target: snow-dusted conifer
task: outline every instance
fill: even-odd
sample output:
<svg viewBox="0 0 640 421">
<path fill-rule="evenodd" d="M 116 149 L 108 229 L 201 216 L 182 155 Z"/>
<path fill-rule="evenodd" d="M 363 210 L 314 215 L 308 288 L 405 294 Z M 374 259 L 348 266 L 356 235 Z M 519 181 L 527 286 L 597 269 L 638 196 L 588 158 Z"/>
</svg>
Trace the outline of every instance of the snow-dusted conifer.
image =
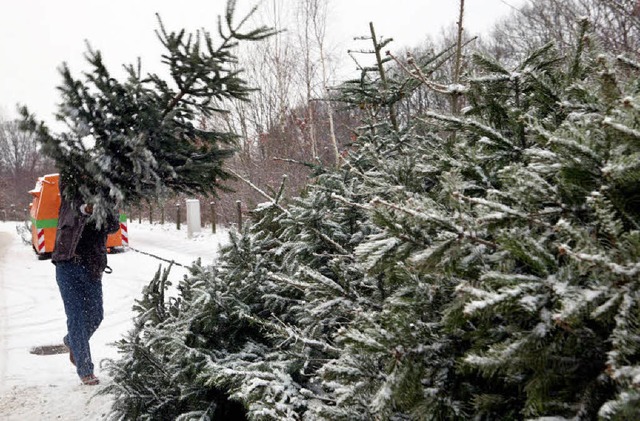
<svg viewBox="0 0 640 421">
<path fill-rule="evenodd" d="M 168 192 L 213 193 L 220 187 L 220 182 L 230 176 L 222 166 L 222 161 L 233 153 L 235 134 L 223 130 L 199 128 L 198 120 L 226 111 L 219 106 L 227 99 L 246 100 L 251 89 L 236 67 L 237 59 L 233 51 L 239 41 L 264 39 L 273 33 L 270 29 L 260 28 L 244 32 L 241 27 L 245 20 L 238 24 L 233 19 L 236 1 L 228 1 L 225 18 L 219 22 L 220 43 L 216 46 L 209 32 L 201 31 L 194 34 L 167 31 L 161 21 L 157 35 L 166 50 L 162 61 L 168 68 L 172 80 L 166 80 L 155 74 L 143 75 L 140 64 L 126 66 L 127 78 L 121 81 L 113 77 L 105 65 L 100 52 L 89 47 L 86 57 L 91 69 L 83 74 L 84 79 L 76 79 L 65 63 L 60 70 L 63 80 L 60 87 L 61 99 L 56 118 L 66 126 L 65 132 L 55 133 L 43 122 L 39 122 L 23 107 L 23 126 L 35 134 L 45 154 L 54 159 L 59 170 L 69 182 L 65 185 L 65 194 L 81 193 L 87 202 L 96 204 L 96 216 L 100 219 L 104 206 L 130 204 L 164 195 Z"/>
<path fill-rule="evenodd" d="M 386 177 L 388 198 L 374 199 L 372 217 L 380 229 L 358 246 L 356 253 L 368 275 L 395 282 L 396 288 L 382 304 L 382 311 L 363 315 L 337 338 L 345 348 L 339 359 L 328 362 L 321 370 L 341 404 L 323 409 L 329 418 L 413 417 L 419 419 L 496 419 L 550 416 L 592 418 L 637 415 L 637 395 L 633 387 L 638 354 L 633 338 L 637 337 L 638 185 L 638 174 L 632 162 L 637 153 L 637 69 L 625 59 L 616 60 L 599 51 L 584 24 L 575 55 L 561 58 L 551 45 L 542 47 L 511 72 L 487 58 L 478 57 L 475 64 L 479 74 L 468 79 L 466 115 L 455 117 L 427 111 L 424 122 L 437 125 L 422 139 L 412 135 L 406 154 L 397 160 L 411 163 L 416 154 L 422 158 L 403 179 L 429 181 L 426 191 L 413 191 L 410 185 Z M 392 158 L 386 156 L 378 175 L 394 174 Z M 456 143 L 450 144 L 450 131 L 456 131 Z"/>
<path fill-rule="evenodd" d="M 173 416 L 211 418 L 227 398 L 241 402 L 250 420 L 363 420 L 577 418 L 633 419 L 638 417 L 640 233 L 638 161 L 640 124 L 638 65 L 625 57 L 613 58 L 599 50 L 584 21 L 574 55 L 561 56 L 551 45 L 542 47 L 511 70 L 488 58 L 477 57 L 463 89 L 468 106 L 462 116 L 431 110 L 420 116 L 400 116 L 394 125 L 387 110 L 417 83 L 386 79 L 384 91 L 379 80 L 364 77 L 347 86 L 347 96 L 368 115 L 345 164 L 318 176 L 301 197 L 283 204 L 277 196 L 255 209 L 253 223 L 241 233 L 234 232 L 215 269 L 195 266 L 174 301 L 164 299 L 167 319 L 146 325 L 121 346 L 127 362 L 135 352 L 154 354 L 155 369 L 166 374 L 179 394 L 169 392 L 144 368 L 141 376 L 116 380 L 124 403 L 116 415 L 127 417 L 150 396 L 159 396 Z M 122 373 L 121 362 L 114 362 L 115 373 Z"/>
<path fill-rule="evenodd" d="M 306 195 L 285 206 L 276 198 L 259 206 L 253 213 L 253 224 L 242 233 L 232 232 L 229 245 L 222 250 L 216 269 L 194 266 L 192 274 L 178 286 L 179 296 L 173 301 L 165 300 L 167 319 L 156 325 L 147 323 L 118 345 L 126 357 L 109 365 L 116 378 L 119 405 L 114 408 L 119 416 L 131 416 L 130 408 L 145 406 L 150 397 L 146 390 L 168 402 L 164 408 L 173 408 L 171 414 L 175 417 L 193 413 L 216 420 L 216 408 L 229 407 L 229 400 L 242 402 L 248 418 L 257 420 L 286 419 L 295 420 L 327 398 L 316 372 L 323 362 L 337 357 L 339 352 L 333 340 L 340 328 L 353 319 L 359 308 L 369 308 L 369 296 L 378 294 L 376 286 L 362 283 L 361 272 L 354 266 L 353 249 L 368 234 L 369 225 L 362 224 L 363 210 L 349 204 L 358 193 L 349 170 L 319 176 L 316 184 L 309 187 Z M 155 368 L 161 373 L 171 373 L 171 386 L 182 393 L 165 393 L 166 383 L 154 381 L 154 376 L 121 376 L 121 373 L 136 373 L 123 367 L 135 355 L 148 353 L 164 356 Z M 200 400 L 200 396 L 210 396 L 210 402 Z M 124 386 L 135 382 L 136 388 Z M 136 337 L 149 338 L 141 342 Z"/>
</svg>

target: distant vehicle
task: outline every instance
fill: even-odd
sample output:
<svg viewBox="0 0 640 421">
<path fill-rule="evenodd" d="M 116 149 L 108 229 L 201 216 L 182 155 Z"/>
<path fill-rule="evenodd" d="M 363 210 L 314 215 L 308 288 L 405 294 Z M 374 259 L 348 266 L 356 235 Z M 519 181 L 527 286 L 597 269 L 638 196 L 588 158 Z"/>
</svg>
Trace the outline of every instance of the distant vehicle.
<svg viewBox="0 0 640 421">
<path fill-rule="evenodd" d="M 28 192 L 33 196 L 33 200 L 30 206 L 31 228 L 31 241 L 34 249 L 40 260 L 48 259 L 54 249 L 60 203 L 59 178 L 59 174 L 50 174 L 38 178 L 34 189 Z M 123 250 L 125 246 L 128 246 L 128 233 L 126 219 L 126 214 L 120 213 L 120 229 L 115 233 L 108 236 L 106 245 L 109 252 Z"/>
</svg>

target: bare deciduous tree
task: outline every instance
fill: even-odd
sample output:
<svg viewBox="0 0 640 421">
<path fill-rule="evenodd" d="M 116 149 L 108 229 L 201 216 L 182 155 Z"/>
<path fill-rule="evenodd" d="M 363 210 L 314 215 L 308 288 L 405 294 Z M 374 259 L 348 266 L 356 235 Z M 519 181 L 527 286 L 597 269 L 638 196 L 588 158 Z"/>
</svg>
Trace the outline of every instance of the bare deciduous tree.
<svg viewBox="0 0 640 421">
<path fill-rule="evenodd" d="M 521 8 L 496 26 L 488 43 L 490 52 L 498 58 L 509 58 L 517 61 L 517 55 L 524 55 L 547 42 L 554 41 L 561 52 L 575 44 L 577 22 L 585 16 L 592 22 L 596 33 L 606 49 L 610 51 L 635 55 L 640 54 L 640 17 L 634 15 L 634 9 L 638 7 L 638 0 L 531 0 Z"/>
<path fill-rule="evenodd" d="M 44 172 L 53 171 L 53 165 L 38 152 L 38 144 L 33 136 L 21 130 L 17 121 L 0 119 L 0 177 L 3 183 L 0 207 L 6 207 L 13 204 L 22 208 L 28 203 L 30 198 L 28 191 L 33 188 L 37 177 L 42 176 Z"/>
<path fill-rule="evenodd" d="M 350 139 L 347 129 L 338 125 L 349 120 L 348 113 L 335 112 L 328 101 L 328 91 L 335 64 L 332 60 L 331 49 L 326 40 L 327 23 L 330 9 L 327 0 L 304 0 L 291 7 L 281 0 L 268 0 L 255 16 L 261 23 L 283 31 L 259 44 L 250 45 L 241 56 L 240 66 L 254 86 L 260 87 L 251 95 L 251 103 L 236 102 L 232 112 L 206 124 L 231 126 L 240 136 L 239 153 L 228 163 L 238 174 L 266 191 L 276 188 L 281 183 L 283 175 L 287 175 L 287 193 L 296 195 L 307 182 L 313 166 L 336 165 L 340 158 L 340 138 Z M 231 208 L 236 199 L 241 199 L 249 209 L 261 199 L 255 195 L 241 183 L 231 183 L 232 193 L 220 198 L 223 208 Z M 221 212 L 221 220 L 227 218 Z"/>
</svg>

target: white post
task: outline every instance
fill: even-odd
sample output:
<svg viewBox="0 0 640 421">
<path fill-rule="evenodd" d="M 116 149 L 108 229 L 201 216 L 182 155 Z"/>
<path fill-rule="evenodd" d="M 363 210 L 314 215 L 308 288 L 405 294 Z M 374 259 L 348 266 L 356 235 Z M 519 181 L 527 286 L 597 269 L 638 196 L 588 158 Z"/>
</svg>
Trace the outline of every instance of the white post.
<svg viewBox="0 0 640 421">
<path fill-rule="evenodd" d="M 188 238 L 192 238 L 194 233 L 199 233 L 201 230 L 200 201 L 196 199 L 186 199 L 186 208 L 187 228 Z"/>
</svg>

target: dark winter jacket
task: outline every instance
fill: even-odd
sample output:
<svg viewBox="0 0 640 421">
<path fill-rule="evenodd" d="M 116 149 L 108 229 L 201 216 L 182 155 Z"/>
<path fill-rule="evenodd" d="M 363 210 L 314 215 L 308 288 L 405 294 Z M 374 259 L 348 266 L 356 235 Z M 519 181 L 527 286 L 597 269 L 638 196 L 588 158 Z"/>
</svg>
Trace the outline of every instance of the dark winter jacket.
<svg viewBox="0 0 640 421">
<path fill-rule="evenodd" d="M 96 277 L 101 274 L 107 265 L 106 251 L 106 242 L 108 234 L 115 232 L 119 229 L 119 222 L 116 213 L 110 213 L 104 225 L 98 229 L 93 221 L 90 221 L 89 216 L 83 215 L 80 208 L 83 203 L 81 199 L 67 200 L 62 196 L 58 219 L 58 223 L 55 244 L 52 259 L 53 263 L 75 259 L 89 268 Z"/>
</svg>

